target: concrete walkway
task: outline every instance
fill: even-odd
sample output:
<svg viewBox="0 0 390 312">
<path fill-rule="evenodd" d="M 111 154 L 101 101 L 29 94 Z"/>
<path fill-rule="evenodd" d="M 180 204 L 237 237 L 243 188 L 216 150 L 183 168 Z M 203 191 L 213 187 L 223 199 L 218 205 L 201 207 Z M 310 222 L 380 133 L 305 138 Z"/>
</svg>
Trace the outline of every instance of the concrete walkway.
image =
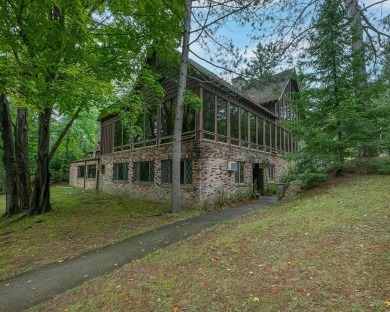
<svg viewBox="0 0 390 312">
<path fill-rule="evenodd" d="M 60 263 L 54 263 L 32 271 L 27 272 L 7 280 L 0 281 L 0 311 L 6 312 L 11 311 L 21 311 L 50 299 L 56 295 L 80 285 L 87 280 L 115 270 L 136 259 L 141 258 L 156 249 L 164 247 L 200 232 L 205 229 L 218 223 L 223 222 L 270 205 L 277 201 L 277 197 L 261 197 L 260 199 L 238 207 L 215 211 L 174 223 L 134 237 L 112 245 L 107 246 L 99 250 L 92 251 Z"/>
</svg>

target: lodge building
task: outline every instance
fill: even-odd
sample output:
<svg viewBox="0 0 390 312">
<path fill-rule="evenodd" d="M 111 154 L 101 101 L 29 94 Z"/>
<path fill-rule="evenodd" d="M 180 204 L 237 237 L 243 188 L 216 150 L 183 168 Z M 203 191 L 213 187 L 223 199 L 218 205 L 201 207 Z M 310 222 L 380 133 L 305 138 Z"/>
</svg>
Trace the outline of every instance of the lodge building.
<svg viewBox="0 0 390 312">
<path fill-rule="evenodd" d="M 187 205 L 200 207 L 205 205 L 224 201 L 232 197 L 244 196 L 257 189 L 261 194 L 269 181 L 278 181 L 288 168 L 288 163 L 282 156 L 286 153 L 297 150 L 298 145 L 292 134 L 281 123 L 286 120 L 295 121 L 297 117 L 291 106 L 291 98 L 299 89 L 292 69 L 273 76 L 266 82 L 258 83 L 243 91 L 239 88 L 245 81 L 241 79 L 235 79 L 236 86 L 230 84 L 195 62 L 190 60 L 187 82 L 187 89 L 192 90 L 203 100 L 203 106 L 200 113 L 185 107 L 182 129 L 181 167 L 180 174 L 182 199 Z M 163 104 L 157 105 L 149 102 L 135 124 L 142 131 L 142 135 L 128 135 L 120 117 L 113 114 L 100 118 L 101 128 L 100 152 L 95 157 L 73 162 L 70 171 L 70 185 L 87 189 L 94 189 L 113 194 L 144 198 L 160 202 L 169 201 L 171 192 L 171 169 L 173 132 L 177 87 L 175 80 L 166 78 L 161 82 L 166 92 Z"/>
</svg>

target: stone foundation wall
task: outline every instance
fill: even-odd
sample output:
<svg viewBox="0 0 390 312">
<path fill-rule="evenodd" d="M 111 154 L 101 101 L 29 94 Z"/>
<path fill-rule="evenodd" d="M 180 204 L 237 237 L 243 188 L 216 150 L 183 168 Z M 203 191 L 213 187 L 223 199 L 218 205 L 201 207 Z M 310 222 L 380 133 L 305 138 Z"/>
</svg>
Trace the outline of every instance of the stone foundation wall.
<svg viewBox="0 0 390 312">
<path fill-rule="evenodd" d="M 88 165 L 94 165 L 98 166 L 98 160 L 96 159 L 87 159 L 89 160 L 84 160 L 76 162 L 71 163 L 70 166 L 69 184 L 72 186 L 77 187 L 84 188 L 90 190 L 96 190 L 97 177 L 97 173 L 95 178 L 90 180 L 87 176 L 87 171 Z M 78 167 L 80 166 L 85 166 L 85 177 L 79 178 L 78 177 Z"/>
<path fill-rule="evenodd" d="M 275 181 L 279 180 L 288 167 L 288 163 L 277 155 L 268 154 L 261 151 L 204 140 L 200 141 L 186 140 L 182 142 L 182 159 L 192 159 L 192 185 L 181 185 L 183 202 L 189 206 L 201 207 L 223 202 L 232 197 L 244 197 L 252 194 L 253 182 L 253 164 L 257 163 L 263 170 L 264 187 L 268 181 L 268 166 L 275 166 Z M 158 202 L 169 202 L 171 194 L 171 184 L 162 184 L 162 173 L 161 160 L 172 160 L 172 144 L 154 146 L 102 155 L 100 159 L 99 173 L 99 189 L 107 193 L 142 198 Z M 133 182 L 134 162 L 154 161 L 154 182 Z M 91 189 L 96 189 L 96 180 L 82 179 L 77 179 L 77 166 L 85 164 L 85 161 L 71 164 L 70 185 L 80 187 Z M 128 181 L 113 181 L 113 167 L 114 163 L 128 163 Z M 227 161 L 244 162 L 244 182 L 240 183 L 235 183 L 235 172 L 227 170 Z M 97 163 L 97 159 L 93 161 L 87 161 L 87 165 L 93 163 Z"/>
</svg>

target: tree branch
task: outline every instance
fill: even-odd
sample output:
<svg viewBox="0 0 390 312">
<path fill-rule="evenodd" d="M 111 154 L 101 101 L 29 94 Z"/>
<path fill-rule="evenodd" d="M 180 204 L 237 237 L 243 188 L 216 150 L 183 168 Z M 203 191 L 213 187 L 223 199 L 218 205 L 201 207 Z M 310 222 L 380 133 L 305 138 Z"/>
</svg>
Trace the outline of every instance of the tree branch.
<svg viewBox="0 0 390 312">
<path fill-rule="evenodd" d="M 79 115 L 85 103 L 82 104 L 80 104 L 80 105 L 75 112 L 70 120 L 66 125 L 59 136 L 54 144 L 51 149 L 48 156 L 50 162 L 56 151 L 60 145 L 63 139 L 72 125 L 75 120 Z"/>
</svg>

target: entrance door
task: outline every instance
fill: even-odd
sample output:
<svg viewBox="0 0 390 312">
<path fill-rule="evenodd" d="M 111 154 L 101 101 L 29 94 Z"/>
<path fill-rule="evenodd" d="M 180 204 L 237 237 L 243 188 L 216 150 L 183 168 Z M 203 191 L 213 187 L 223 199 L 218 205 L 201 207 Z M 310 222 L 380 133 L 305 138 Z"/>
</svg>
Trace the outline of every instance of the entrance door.
<svg viewBox="0 0 390 312">
<path fill-rule="evenodd" d="M 253 182 L 254 188 L 256 188 L 262 195 L 264 190 L 263 177 L 263 168 L 260 168 L 259 164 L 254 164 L 253 171 Z"/>
</svg>

